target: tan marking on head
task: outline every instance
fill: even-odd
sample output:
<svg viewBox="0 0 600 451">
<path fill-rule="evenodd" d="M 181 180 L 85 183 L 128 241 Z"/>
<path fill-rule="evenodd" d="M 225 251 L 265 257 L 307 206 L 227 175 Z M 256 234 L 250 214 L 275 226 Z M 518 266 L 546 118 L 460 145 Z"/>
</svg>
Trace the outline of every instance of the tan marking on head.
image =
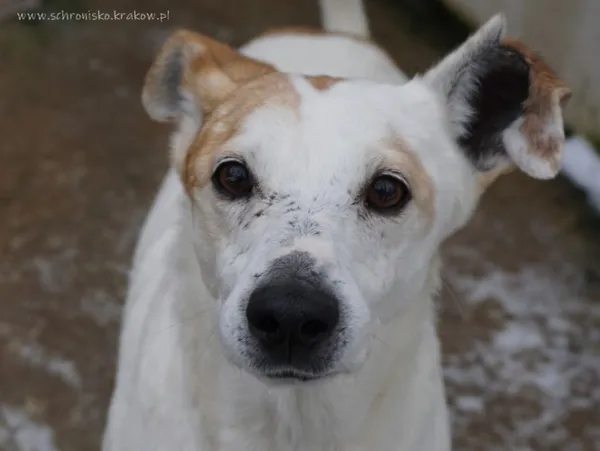
<svg viewBox="0 0 600 451">
<path fill-rule="evenodd" d="M 530 68 L 530 81 L 529 96 L 523 106 L 523 122 L 520 129 L 528 142 L 530 151 L 549 161 L 554 170 L 558 170 L 560 162 L 559 157 L 564 138 L 562 134 L 562 115 L 561 108 L 565 106 L 571 95 L 571 91 L 567 84 L 555 74 L 553 70 L 538 56 L 520 41 L 513 38 L 504 38 L 503 44 L 516 50 L 523 56 Z"/>
<path fill-rule="evenodd" d="M 203 188 L 210 180 L 212 168 L 216 156 L 219 152 L 226 151 L 226 144 L 239 133 L 242 126 L 247 117 L 258 108 L 270 107 L 283 108 L 296 113 L 299 111 L 300 97 L 286 74 L 274 72 L 252 81 L 238 88 L 232 93 L 220 104 L 215 107 L 205 118 L 203 126 L 187 152 L 181 175 L 183 183 L 189 194 L 195 188 Z"/>
<path fill-rule="evenodd" d="M 288 26 L 286 27 L 279 27 L 268 29 L 262 33 L 257 36 L 262 37 L 282 35 L 327 35 L 331 34 L 322 28 L 305 26 Z"/>
<path fill-rule="evenodd" d="M 423 214 L 428 225 L 432 224 L 435 218 L 435 186 L 432 179 L 425 169 L 417 153 L 399 136 L 395 136 L 387 140 L 388 144 L 384 149 L 384 153 L 389 163 L 399 170 L 399 171 L 406 179 L 410 186 L 413 200 L 417 207 Z"/>
<path fill-rule="evenodd" d="M 327 76 L 325 74 L 320 76 L 305 76 L 306 80 L 316 89 L 322 91 L 330 89 L 333 85 L 339 82 L 344 80 L 343 78 Z"/>
</svg>

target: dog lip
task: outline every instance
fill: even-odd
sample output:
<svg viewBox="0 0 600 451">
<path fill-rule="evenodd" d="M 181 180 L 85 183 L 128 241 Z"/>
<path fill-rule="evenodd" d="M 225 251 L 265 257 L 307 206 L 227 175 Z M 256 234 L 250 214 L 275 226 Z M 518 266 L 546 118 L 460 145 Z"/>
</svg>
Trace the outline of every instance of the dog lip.
<svg viewBox="0 0 600 451">
<path fill-rule="evenodd" d="M 282 370 L 265 372 L 264 377 L 270 380 L 284 382 L 288 381 L 293 382 L 293 381 L 300 382 L 308 382 L 318 380 L 327 376 L 324 374 L 316 374 L 301 372 L 294 369 L 284 369 Z"/>
</svg>

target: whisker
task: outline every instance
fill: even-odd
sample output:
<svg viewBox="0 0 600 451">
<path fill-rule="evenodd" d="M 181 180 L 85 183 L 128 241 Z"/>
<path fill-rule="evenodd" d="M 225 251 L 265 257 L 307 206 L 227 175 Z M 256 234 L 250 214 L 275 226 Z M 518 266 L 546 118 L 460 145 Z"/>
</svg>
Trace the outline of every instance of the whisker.
<svg viewBox="0 0 600 451">
<path fill-rule="evenodd" d="M 177 326 L 183 326 L 191 322 L 196 320 L 211 310 L 207 308 L 194 314 L 189 317 L 176 322 L 166 327 L 155 332 L 156 335 L 159 335 L 167 331 L 172 329 Z"/>
<path fill-rule="evenodd" d="M 207 340 L 207 343 L 205 348 L 201 355 L 199 360 L 198 361 L 198 366 L 200 366 L 200 364 L 207 352 L 211 344 L 212 339 L 214 335 L 215 329 L 214 327 L 213 327 L 209 336 Z"/>
<path fill-rule="evenodd" d="M 393 348 L 386 342 L 378 336 L 375 334 L 373 334 L 373 338 L 378 341 L 382 344 L 387 348 L 390 350 Z"/>
<path fill-rule="evenodd" d="M 455 305 L 456 306 L 460 316 L 463 321 L 467 321 L 468 317 L 464 304 L 460 299 L 454 290 L 449 282 L 443 277 L 441 279 L 443 285 L 447 290 Z"/>
<path fill-rule="evenodd" d="M 394 351 L 393 347 L 388 343 L 380 337 L 378 336 L 376 332 L 375 332 L 371 334 L 372 338 L 384 346 L 381 348 L 384 352 L 393 353 Z"/>
</svg>

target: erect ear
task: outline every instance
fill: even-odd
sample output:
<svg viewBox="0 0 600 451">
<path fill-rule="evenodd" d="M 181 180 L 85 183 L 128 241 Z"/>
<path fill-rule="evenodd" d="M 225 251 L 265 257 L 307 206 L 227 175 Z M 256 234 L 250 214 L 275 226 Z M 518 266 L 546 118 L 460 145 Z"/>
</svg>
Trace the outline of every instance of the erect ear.
<svg viewBox="0 0 600 451">
<path fill-rule="evenodd" d="M 272 66 L 246 57 L 227 45 L 195 32 L 181 30 L 176 32 L 164 43 L 146 77 L 142 95 L 142 102 L 147 112 L 152 119 L 163 122 L 179 121 L 186 116 L 195 119 L 199 127 L 203 116 L 209 113 L 232 92 L 239 86 L 274 70 Z"/>
<path fill-rule="evenodd" d="M 542 60 L 517 40 L 505 37 L 505 24 L 502 14 L 493 18 L 456 50 L 425 74 L 423 78 L 441 94 L 446 104 L 452 131 L 458 143 L 480 174 L 483 183 L 489 184 L 496 176 L 508 171 L 514 165 L 534 178 L 545 179 L 554 177 L 559 170 L 564 136 L 562 108 L 570 96 L 570 89 Z"/>
</svg>

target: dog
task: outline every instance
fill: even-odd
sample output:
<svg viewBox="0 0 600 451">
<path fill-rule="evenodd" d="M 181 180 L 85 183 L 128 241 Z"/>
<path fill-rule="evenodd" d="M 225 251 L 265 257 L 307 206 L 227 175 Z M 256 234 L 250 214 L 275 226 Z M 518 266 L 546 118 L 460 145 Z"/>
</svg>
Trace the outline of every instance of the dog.
<svg viewBox="0 0 600 451">
<path fill-rule="evenodd" d="M 367 18 L 361 0 L 320 0 L 324 30 L 284 29 L 265 33 L 237 50 L 193 31 L 176 31 L 164 44 L 147 75 L 141 97 L 151 119 L 174 123 L 169 170 L 144 226 L 136 249 L 122 326 L 116 383 L 103 442 L 103 451 L 443 451 L 451 449 L 451 435 L 442 374 L 433 299 L 440 284 L 439 248 L 442 242 L 467 223 L 486 188 L 499 176 L 515 168 L 537 179 L 550 179 L 559 171 L 564 138 L 562 108 L 570 94 L 569 88 L 542 60 L 519 41 L 505 36 L 504 17 L 496 16 L 428 71 L 409 80 L 369 37 Z"/>
</svg>

